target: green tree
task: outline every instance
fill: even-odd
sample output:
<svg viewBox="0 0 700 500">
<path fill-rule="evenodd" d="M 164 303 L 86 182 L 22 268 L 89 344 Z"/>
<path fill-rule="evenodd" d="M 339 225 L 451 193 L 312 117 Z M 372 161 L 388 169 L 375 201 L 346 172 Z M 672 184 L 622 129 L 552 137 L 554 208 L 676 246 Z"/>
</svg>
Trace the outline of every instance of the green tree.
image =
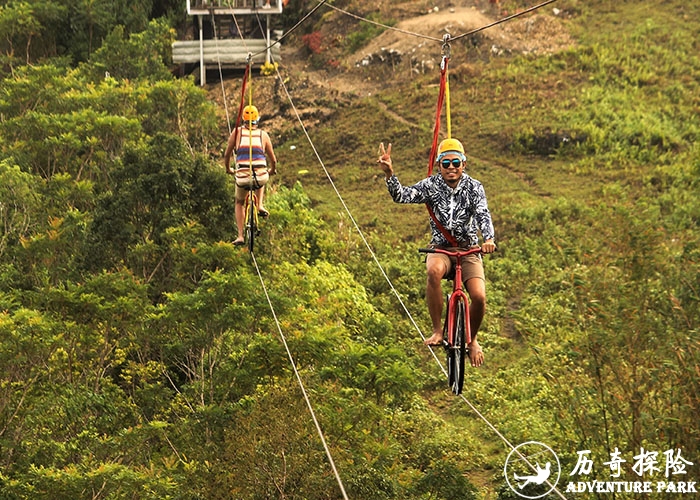
<svg viewBox="0 0 700 500">
<path fill-rule="evenodd" d="M 174 40 L 174 32 L 164 20 L 153 20 L 145 26 L 143 30 L 129 35 L 122 25 L 114 27 L 99 48 L 90 57 L 88 63 L 83 66 L 84 71 L 95 81 L 103 79 L 107 73 L 113 78 L 120 79 L 149 79 L 156 80 L 173 78 L 168 69 L 170 63 L 171 45 Z"/>
<path fill-rule="evenodd" d="M 8 247 L 16 245 L 24 238 L 28 236 L 32 227 L 38 222 L 34 219 L 38 217 L 40 198 L 33 189 L 34 180 L 31 175 L 23 172 L 16 166 L 3 159 L 0 163 L 0 259 L 2 259 Z"/>
<path fill-rule="evenodd" d="M 180 138 L 166 134 L 158 134 L 144 144 L 129 148 L 125 153 L 120 167 L 114 170 L 112 177 L 114 188 L 100 197 L 90 230 L 91 262 L 87 263 L 92 268 L 105 266 L 116 269 L 125 264 L 149 283 L 159 274 L 165 281 L 170 264 L 165 243 L 168 229 L 177 227 L 191 220 L 199 220 L 205 228 L 208 224 L 207 218 L 215 209 L 222 224 L 231 223 L 221 218 L 222 208 L 232 203 L 224 186 L 228 181 L 222 171 L 216 176 L 208 175 L 201 158 L 193 159 Z M 193 189 L 194 184 L 202 189 L 200 175 L 207 175 L 206 180 L 217 182 L 221 187 L 217 189 L 208 188 L 208 194 L 217 193 L 220 199 L 197 200 L 192 194 L 201 194 Z M 232 229 L 229 225 L 214 231 L 220 236 Z M 203 209 L 201 213 L 194 213 L 195 208 Z"/>
<path fill-rule="evenodd" d="M 28 2 L 11 2 L 6 5 L 0 5 L 0 38 L 3 42 L 0 46 L 3 52 L 0 61 L 3 67 L 8 67 L 12 72 L 16 64 L 30 64 L 31 45 L 33 38 L 40 33 L 42 27 L 39 20 L 35 17 L 33 7 Z M 16 51 L 21 51 L 18 55 Z"/>
</svg>

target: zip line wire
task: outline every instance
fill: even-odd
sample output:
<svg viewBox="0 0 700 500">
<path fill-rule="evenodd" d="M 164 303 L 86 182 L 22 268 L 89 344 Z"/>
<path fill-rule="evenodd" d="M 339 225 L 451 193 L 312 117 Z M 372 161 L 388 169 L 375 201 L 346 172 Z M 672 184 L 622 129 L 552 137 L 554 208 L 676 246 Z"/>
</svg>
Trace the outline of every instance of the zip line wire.
<svg viewBox="0 0 700 500">
<path fill-rule="evenodd" d="M 329 0 L 322 0 L 291 28 L 286 32 L 279 38 L 265 48 L 251 55 L 255 56 L 266 52 L 276 45 L 279 44 L 288 36 L 304 23 L 309 17 L 315 13 L 315 11 L 325 4 Z M 257 10 L 256 9 L 255 13 L 259 23 L 260 22 Z M 261 28 L 262 31 L 262 25 Z"/>
<path fill-rule="evenodd" d="M 425 337 L 382 266 L 331 177 L 302 120 L 278 68 L 274 67 L 278 78 L 305 135 L 318 161 L 347 214 L 380 271 L 412 324 L 424 341 Z M 288 346 L 265 286 L 263 277 L 252 251 L 251 256 L 266 297 L 295 374 L 315 424 L 330 463 L 339 485 L 344 498 L 348 500 L 344 487 L 326 443 L 323 433 L 316 417 L 291 353 Z M 451 38 L 448 36 L 443 40 L 386 26 L 387 29 L 393 29 L 414 36 L 430 39 L 444 43 L 462 38 L 531 12 L 552 3 L 557 0 L 548 0 L 535 6 L 487 25 Z M 464 395 L 460 393 L 460 397 L 481 420 L 512 450 L 528 465 L 534 470 L 537 469 L 519 451 Z M 328 0 L 322 0 L 300 21 L 291 30 L 295 30 L 319 8 Z M 430 352 L 437 363 L 444 376 L 447 376 L 447 371 L 431 347 Z M 332 6 L 327 5 L 343 13 L 373 24 L 380 24 L 373 21 L 365 19 Z M 566 500 L 565 496 L 548 481 L 546 482 L 561 499 Z M 274 45 L 281 42 L 284 36 L 264 50 L 257 53 L 265 52 Z M 262 30 L 262 26 L 259 16 L 255 15 Z M 292 32 L 288 31 L 285 36 Z M 226 97 L 224 93 L 224 102 Z"/>
<path fill-rule="evenodd" d="M 442 43 L 443 39 L 420 33 L 409 31 L 368 19 L 328 3 L 328 0 L 320 0 L 318 4 L 301 19 L 289 30 L 276 40 L 265 48 L 253 54 L 255 56 L 266 52 L 284 39 L 297 29 L 317 10 L 324 5 L 327 7 L 352 18 L 390 30 L 440 43 Z M 477 33 L 514 19 L 544 7 L 557 1 L 558 0 L 546 0 L 546 1 L 510 15 L 483 26 L 455 36 L 451 37 L 451 41 L 456 41 L 460 39 Z M 256 10 L 256 16 L 258 15 Z"/>
<path fill-rule="evenodd" d="M 371 24 L 390 30 L 410 35 L 415 37 L 422 38 L 441 43 L 444 40 L 432 36 L 405 30 L 371 20 L 361 16 L 357 15 L 331 4 L 326 4 L 327 7 L 353 18 Z M 548 0 L 546 1 L 509 16 L 499 19 L 492 23 L 469 31 L 451 38 L 452 42 L 462 38 L 479 32 L 521 16 L 539 9 L 549 4 L 553 3 L 558 0 Z"/>
<path fill-rule="evenodd" d="M 516 18 L 539 9 L 549 4 L 553 3 L 558 0 L 548 0 L 539 4 L 518 12 L 512 15 L 505 17 L 487 25 L 469 31 L 451 38 L 452 41 L 455 41 L 467 36 L 471 35 Z"/>
<path fill-rule="evenodd" d="M 326 6 L 341 13 L 345 15 L 367 23 L 375 25 L 386 29 L 395 31 L 416 37 L 421 38 L 427 39 L 432 41 L 441 42 L 442 40 L 438 38 L 431 36 L 409 31 L 398 28 L 377 22 L 352 13 L 348 11 L 338 7 L 331 4 L 327 4 Z"/>
<path fill-rule="evenodd" d="M 352 18 L 390 30 L 409 35 L 418 38 L 422 38 L 439 43 L 443 43 L 443 39 L 428 35 L 406 30 L 378 22 L 350 12 L 346 10 L 328 3 L 328 0 L 320 0 L 318 4 L 281 37 L 263 49 L 253 54 L 253 56 L 264 53 L 276 45 L 282 43 L 280 42 L 301 26 L 316 10 L 325 5 L 327 7 Z M 483 26 L 455 36 L 451 37 L 451 41 L 456 41 L 460 39 L 477 33 L 514 19 L 544 7 L 557 1 L 558 0 L 546 0 L 546 1 L 510 15 Z"/>
</svg>

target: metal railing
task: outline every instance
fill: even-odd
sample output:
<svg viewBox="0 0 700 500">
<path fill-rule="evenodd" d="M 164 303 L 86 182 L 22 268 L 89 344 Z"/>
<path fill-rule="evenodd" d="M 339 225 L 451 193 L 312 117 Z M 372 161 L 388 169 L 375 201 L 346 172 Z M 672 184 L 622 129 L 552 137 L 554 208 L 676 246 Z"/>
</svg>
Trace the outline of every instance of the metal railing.
<svg viewBox="0 0 700 500">
<path fill-rule="evenodd" d="M 273 13 L 282 11 L 283 0 L 187 0 L 188 11 L 200 11 L 212 9 L 219 10 L 241 9 L 258 10 L 264 11 L 269 10 Z"/>
</svg>

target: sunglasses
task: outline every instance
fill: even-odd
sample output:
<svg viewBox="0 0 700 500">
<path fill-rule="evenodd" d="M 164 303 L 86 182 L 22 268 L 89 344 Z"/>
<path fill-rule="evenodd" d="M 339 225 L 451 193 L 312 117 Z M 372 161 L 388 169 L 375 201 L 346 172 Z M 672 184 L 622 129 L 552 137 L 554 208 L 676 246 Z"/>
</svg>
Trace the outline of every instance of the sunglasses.
<svg viewBox="0 0 700 500">
<path fill-rule="evenodd" d="M 462 162 L 459 158 L 456 158 L 452 159 L 442 159 L 440 163 L 443 168 L 449 168 L 450 166 L 454 166 L 455 168 L 459 168 L 462 166 Z"/>
</svg>

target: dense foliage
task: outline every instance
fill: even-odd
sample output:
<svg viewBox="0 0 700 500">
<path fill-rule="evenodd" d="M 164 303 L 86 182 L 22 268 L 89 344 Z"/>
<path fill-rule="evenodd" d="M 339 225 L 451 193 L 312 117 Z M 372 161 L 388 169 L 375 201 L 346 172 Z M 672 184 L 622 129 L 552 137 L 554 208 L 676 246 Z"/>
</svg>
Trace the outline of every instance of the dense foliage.
<svg viewBox="0 0 700 500">
<path fill-rule="evenodd" d="M 423 267 L 414 249 L 425 242 L 425 212 L 392 206 L 380 181 L 369 172 L 378 141 L 395 141 L 397 169 L 405 181 L 422 177 L 431 116 L 418 103 L 433 103 L 435 75 L 426 75 L 335 111 L 331 125 L 310 131 L 323 158 L 333 155 L 339 183 L 383 269 L 381 274 L 348 220 L 323 182 L 310 177 L 303 186 L 288 173 L 314 164 L 304 150 L 284 158 L 286 172 L 267 200 L 271 213 L 256 253 L 264 284 L 247 254 L 230 243 L 234 230 L 232 185 L 217 162 L 220 128 L 214 106 L 190 79 L 174 79 L 168 68 L 173 2 L 7 2 L 0 4 L 0 408 L 0 497 L 10 499 L 138 498 L 143 499 L 334 499 L 342 497 L 279 333 L 283 333 L 350 499 L 513 498 L 501 475 L 507 449 L 465 403 L 453 397 L 383 274 L 389 278 L 416 321 L 426 327 Z M 561 1 L 577 45 L 559 54 L 504 57 L 455 70 L 452 100 L 471 104 L 453 109 L 454 126 L 469 145 L 476 177 L 484 182 L 496 221 L 500 252 L 486 261 L 490 307 L 482 334 L 488 365 L 468 379 L 467 397 L 512 443 L 539 440 L 558 450 L 565 475 L 574 468 L 577 450 L 590 450 L 598 465 L 593 477 L 606 480 L 604 463 L 616 447 L 630 458 L 642 447 L 660 452 L 678 448 L 691 463 L 688 480 L 697 479 L 700 463 L 700 284 L 700 48 L 697 36 L 700 7 L 675 0 L 651 17 L 652 2 L 626 3 Z M 365 127 L 379 101 L 417 126 L 396 121 L 376 130 Z"/>
</svg>

